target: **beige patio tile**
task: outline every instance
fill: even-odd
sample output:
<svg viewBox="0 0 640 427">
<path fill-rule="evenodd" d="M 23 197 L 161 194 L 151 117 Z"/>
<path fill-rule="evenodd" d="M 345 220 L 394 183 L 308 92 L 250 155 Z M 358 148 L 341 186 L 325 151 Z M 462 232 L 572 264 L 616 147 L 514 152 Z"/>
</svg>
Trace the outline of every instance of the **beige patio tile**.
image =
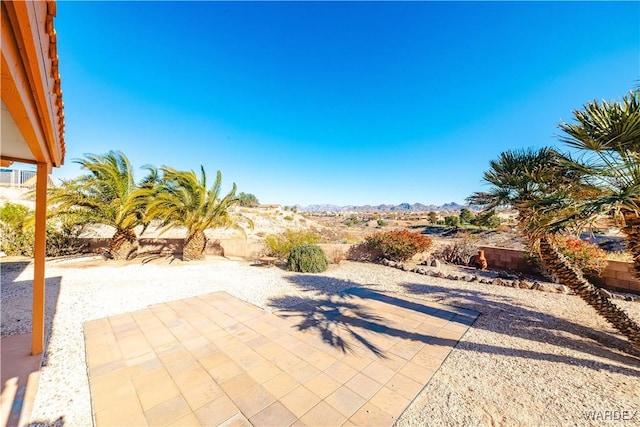
<svg viewBox="0 0 640 427">
<path fill-rule="evenodd" d="M 343 383 L 347 382 L 350 379 L 357 374 L 358 371 L 346 364 L 340 361 L 337 361 L 323 371 L 328 375 L 337 381 Z"/>
<path fill-rule="evenodd" d="M 148 424 L 142 412 L 130 414 L 125 414 L 115 411 L 110 411 L 102 411 L 95 414 L 95 419 L 96 425 L 113 426 L 147 426 Z"/>
<path fill-rule="evenodd" d="M 321 371 L 312 365 L 303 360 L 299 363 L 293 366 L 286 372 L 297 381 L 303 383 L 318 374 Z"/>
<path fill-rule="evenodd" d="M 318 369 L 322 371 L 326 369 L 338 360 L 330 355 L 323 351 L 316 351 L 305 357 L 306 361 Z"/>
<path fill-rule="evenodd" d="M 163 365 L 160 360 L 155 353 L 148 353 L 137 357 L 126 360 L 125 364 L 127 367 L 129 374 L 132 378 L 137 376 L 161 369 Z"/>
<path fill-rule="evenodd" d="M 208 381 L 192 387 L 186 390 L 182 390 L 182 394 L 185 399 L 191 408 L 195 410 L 225 395 L 224 391 L 213 381 Z"/>
<path fill-rule="evenodd" d="M 386 385 L 386 387 L 398 393 L 407 399 L 412 400 L 424 387 L 425 383 L 420 383 L 402 374 L 396 374 Z"/>
<path fill-rule="evenodd" d="M 227 420 L 239 412 L 237 406 L 225 395 L 224 395 L 201 407 L 194 411 L 196 417 L 203 426 L 215 426 L 220 424 Z"/>
<path fill-rule="evenodd" d="M 269 392 L 266 388 L 261 385 L 256 385 L 233 399 L 233 403 L 237 406 L 246 417 L 250 418 L 277 400 L 275 396 Z"/>
<path fill-rule="evenodd" d="M 383 387 L 370 399 L 370 403 L 374 404 L 385 412 L 397 419 L 407 407 L 411 400 L 407 398 L 387 387 Z"/>
<path fill-rule="evenodd" d="M 366 400 L 347 387 L 346 386 L 342 386 L 326 398 L 325 401 L 347 418 L 354 414 L 366 401 Z"/>
<path fill-rule="evenodd" d="M 102 383 L 101 386 L 94 386 L 91 396 L 92 404 L 94 412 L 99 412 L 112 406 L 119 402 L 123 402 L 131 400 L 138 401 L 136 390 L 131 381 L 127 380 L 122 381 L 117 381 L 106 383 Z"/>
<path fill-rule="evenodd" d="M 188 414 L 178 419 L 173 422 L 168 424 L 169 427 L 198 427 L 203 426 L 193 412 L 189 412 Z"/>
<path fill-rule="evenodd" d="M 174 382 L 182 392 L 202 383 L 214 381 L 205 369 L 199 365 L 192 368 L 183 370 L 175 373 L 171 373 Z"/>
<path fill-rule="evenodd" d="M 99 377 L 103 375 L 109 374 L 122 369 L 127 369 L 127 363 L 124 359 L 118 359 L 106 362 L 99 365 L 96 365 L 89 367 L 89 371 L 92 376 Z"/>
<path fill-rule="evenodd" d="M 219 425 L 221 427 L 254 427 L 249 421 L 243 414 L 239 412 Z"/>
<path fill-rule="evenodd" d="M 222 353 L 218 346 L 213 343 L 209 342 L 201 346 L 195 348 L 189 349 L 192 356 L 199 360 L 207 357 L 214 354 L 218 353 Z M 204 337 L 206 338 L 206 334 Z"/>
<path fill-rule="evenodd" d="M 245 372 L 239 374 L 226 380 L 219 385 L 226 393 L 232 399 L 238 396 L 248 390 L 254 386 L 259 384 L 250 376 Z"/>
<path fill-rule="evenodd" d="M 362 373 L 358 373 L 351 379 L 344 384 L 350 389 L 360 396 L 367 400 L 371 398 L 383 385 Z"/>
<path fill-rule="evenodd" d="M 268 360 L 272 360 L 286 350 L 283 347 L 276 343 L 270 340 L 270 342 L 255 349 L 255 351 L 261 355 Z"/>
<path fill-rule="evenodd" d="M 243 369 L 236 363 L 232 359 L 213 368 L 206 368 L 210 375 L 216 382 L 220 383 L 230 378 L 243 372 Z"/>
<path fill-rule="evenodd" d="M 144 415 L 147 420 L 148 424 L 153 426 L 158 425 L 164 425 L 172 422 L 192 412 L 189 406 L 182 396 L 177 396 L 156 406 L 151 409 L 146 411 Z"/>
<path fill-rule="evenodd" d="M 322 401 L 300 418 L 300 424 L 294 423 L 294 425 L 302 425 L 318 427 L 331 427 L 340 426 L 346 419 L 346 417 L 330 405 L 324 401 Z"/>
<path fill-rule="evenodd" d="M 281 374 L 283 371 L 271 362 L 266 361 L 248 370 L 247 372 L 257 383 L 261 384 L 266 382 L 277 375 Z"/>
<path fill-rule="evenodd" d="M 137 393 L 143 408 L 146 411 L 158 405 L 179 395 L 180 395 L 180 391 L 171 378 L 161 378 L 150 382 L 140 387 L 136 386 Z M 136 380 L 134 378 L 134 385 Z"/>
<path fill-rule="evenodd" d="M 264 383 L 263 385 L 265 389 L 266 389 L 278 399 L 285 395 L 300 385 L 298 382 L 285 372 L 282 372 Z"/>
<path fill-rule="evenodd" d="M 304 386 L 315 394 L 322 399 L 326 398 L 329 395 L 339 388 L 342 384 L 323 372 L 321 372 L 303 384 Z"/>
<path fill-rule="evenodd" d="M 379 361 L 374 361 L 369 365 L 362 370 L 362 373 L 373 379 L 379 383 L 384 384 L 392 378 L 397 372 Z"/>
<path fill-rule="evenodd" d="M 232 360 L 225 354 L 221 351 L 216 351 L 216 352 L 199 357 L 197 359 L 204 368 L 208 370 L 212 370 L 221 365 Z"/>
<path fill-rule="evenodd" d="M 426 368 L 415 363 L 409 362 L 398 372 L 419 382 L 426 384 L 431 377 L 435 371 L 435 369 Z"/>
<path fill-rule="evenodd" d="M 380 427 L 387 426 L 392 426 L 396 420 L 393 416 L 387 413 L 372 403 L 371 402 L 367 402 L 353 415 L 349 419 L 349 421 L 357 426 L 376 426 Z"/>
<path fill-rule="evenodd" d="M 309 411 L 313 407 L 321 401 L 319 397 L 307 389 L 303 386 L 299 386 L 286 395 L 281 398 L 280 401 L 283 405 L 297 417 L 299 418 Z"/>
<path fill-rule="evenodd" d="M 275 402 L 255 415 L 249 420 L 254 427 L 264 427 L 281 426 L 285 427 L 291 425 L 298 418 L 280 402 Z"/>
<path fill-rule="evenodd" d="M 372 363 L 372 359 L 368 358 L 363 355 L 353 354 L 353 353 L 347 355 L 341 359 L 341 362 L 345 363 L 355 369 L 359 371 L 363 370 L 367 366 Z M 367 352 L 369 350 L 365 350 L 360 352 L 360 354 Z"/>
</svg>

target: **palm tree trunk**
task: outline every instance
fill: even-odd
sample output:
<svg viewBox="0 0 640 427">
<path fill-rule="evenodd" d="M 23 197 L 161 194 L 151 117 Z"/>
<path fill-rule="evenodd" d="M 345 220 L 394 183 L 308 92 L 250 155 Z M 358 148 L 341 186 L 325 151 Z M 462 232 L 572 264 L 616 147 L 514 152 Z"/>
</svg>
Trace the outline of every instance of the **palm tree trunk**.
<svg viewBox="0 0 640 427">
<path fill-rule="evenodd" d="M 628 338 L 633 347 L 640 350 L 640 325 L 629 317 L 626 313 L 611 301 L 607 296 L 600 292 L 598 288 L 585 279 L 580 271 L 574 267 L 551 241 L 546 237 L 540 238 L 540 257 L 545 266 L 550 269 L 561 282 L 570 288 L 619 331 Z"/>
<path fill-rule="evenodd" d="M 196 260 L 200 260 L 205 258 L 204 253 L 205 247 L 206 249 L 207 240 L 204 232 L 200 231 L 196 231 L 195 233 L 188 235 L 185 241 L 183 251 L 183 261 Z"/>
<path fill-rule="evenodd" d="M 623 213 L 625 223 L 621 230 L 626 235 L 627 248 L 633 257 L 635 274 L 640 280 L 640 218 L 638 214 L 632 211 L 625 211 Z"/>
<path fill-rule="evenodd" d="M 119 260 L 125 260 L 134 258 L 137 254 L 138 245 L 136 233 L 131 229 L 118 229 L 111 239 L 108 251 L 112 259 Z"/>
</svg>

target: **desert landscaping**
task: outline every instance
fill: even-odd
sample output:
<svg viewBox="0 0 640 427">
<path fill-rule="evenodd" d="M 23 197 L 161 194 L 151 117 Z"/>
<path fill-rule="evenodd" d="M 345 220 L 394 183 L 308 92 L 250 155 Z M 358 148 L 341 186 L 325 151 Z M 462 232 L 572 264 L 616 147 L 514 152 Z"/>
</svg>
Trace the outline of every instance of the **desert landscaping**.
<svg viewBox="0 0 640 427">
<path fill-rule="evenodd" d="M 339 258 L 326 272 L 312 275 L 288 271 L 283 263 L 270 267 L 257 262 L 264 253 L 264 237 L 288 229 L 317 231 L 331 248 L 344 248 L 381 229 L 426 229 L 419 219 L 387 218 L 381 228 L 376 219 L 345 225 L 345 216 L 306 214 L 271 206 L 266 208 L 239 208 L 252 219 L 255 227 L 242 236 L 236 231 L 210 230 L 206 233 L 212 243 L 204 260 L 184 262 L 179 256 L 156 249 L 131 260 L 106 260 L 99 252 L 105 248 L 96 247 L 97 253 L 47 260 L 47 313 L 48 343 L 30 425 L 89 425 L 93 422 L 83 332 L 83 323 L 122 313 L 132 312 L 161 303 L 221 291 L 274 313 L 303 299 L 338 294 L 347 289 L 362 287 L 479 312 L 479 316 L 395 423 L 399 426 L 444 425 L 601 425 L 605 411 L 635 411 L 640 393 L 638 354 L 615 330 L 572 293 L 540 277 L 526 277 L 548 292 L 517 287 L 518 278 L 495 269 L 481 270 L 442 262 L 433 265 L 427 253 L 406 264 L 361 262 Z M 2 258 L 2 337 L 29 332 L 31 327 L 31 281 L 33 265 L 28 259 Z M 434 235 L 434 251 L 453 242 L 470 239 L 476 246 L 509 240 L 513 248 L 521 246 L 508 225 L 501 231 Z M 246 257 L 220 254 L 220 242 L 243 240 L 255 252 Z M 635 319 L 640 319 L 640 306 L 633 294 L 616 293 L 616 303 Z M 108 227 L 89 227 L 83 237 L 100 241 L 111 234 Z M 151 228 L 149 239 L 180 238 L 180 229 L 161 235 Z M 638 423 L 638 417 L 629 420 Z"/>
</svg>

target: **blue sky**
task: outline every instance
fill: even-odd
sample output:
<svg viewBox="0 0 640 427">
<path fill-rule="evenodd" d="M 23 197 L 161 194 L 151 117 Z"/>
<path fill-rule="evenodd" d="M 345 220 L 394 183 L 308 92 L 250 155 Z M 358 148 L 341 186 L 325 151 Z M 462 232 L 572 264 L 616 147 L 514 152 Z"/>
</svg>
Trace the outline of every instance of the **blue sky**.
<svg viewBox="0 0 640 427">
<path fill-rule="evenodd" d="M 353 204 L 461 202 L 474 191 L 483 190 L 482 175 L 489 161 L 508 149 L 557 145 L 557 123 L 571 119 L 573 110 L 594 99 L 618 100 L 640 80 L 640 2 L 552 2 L 530 3 L 502 2 L 313 2 L 58 2 L 56 21 L 65 112 L 67 153 L 65 165 L 53 173 L 54 179 L 77 176 L 81 170 L 72 162 L 84 154 L 122 150 L 137 168 L 145 164 L 197 170 L 203 164 L 211 177 L 220 168 L 226 189 L 235 181 L 240 191 L 256 194 L 261 202 L 287 205 L 320 203 Z"/>
</svg>

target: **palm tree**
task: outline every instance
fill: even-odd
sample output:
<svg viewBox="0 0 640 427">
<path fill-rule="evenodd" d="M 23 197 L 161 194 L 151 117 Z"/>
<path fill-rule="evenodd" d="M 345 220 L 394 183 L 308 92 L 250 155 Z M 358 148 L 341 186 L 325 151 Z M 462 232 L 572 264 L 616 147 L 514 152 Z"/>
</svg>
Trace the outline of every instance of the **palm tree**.
<svg viewBox="0 0 640 427">
<path fill-rule="evenodd" d="M 169 167 L 161 167 L 162 177 L 157 187 L 146 193 L 153 196 L 147 207 L 146 214 L 147 220 L 160 219 L 163 232 L 173 227 L 182 226 L 187 227 L 187 234 L 184 242 L 183 257 L 184 261 L 203 259 L 207 241 L 205 230 L 210 228 L 227 227 L 243 230 L 238 223 L 240 219 L 244 219 L 251 228 L 253 225 L 250 220 L 230 213 L 229 209 L 239 203 L 236 194 L 236 187 L 234 183 L 232 190 L 221 199 L 220 195 L 222 176 L 218 170 L 216 179 L 211 188 L 207 189 L 207 183 L 205 171 L 202 166 L 199 178 L 194 171 L 179 171 Z"/>
<path fill-rule="evenodd" d="M 493 186 L 486 192 L 476 192 L 467 199 L 469 203 L 483 206 L 486 211 L 501 206 L 509 206 L 517 209 L 519 227 L 525 236 L 530 249 L 539 253 L 541 261 L 560 281 L 571 289 L 629 339 L 633 346 L 640 349 L 640 326 L 634 321 L 595 286 L 586 280 L 578 268 L 572 265 L 557 248 L 552 233 L 567 227 L 570 221 L 558 221 L 558 217 L 588 220 L 584 210 L 581 216 L 577 215 L 574 202 L 593 192 L 592 188 L 581 183 L 580 171 L 565 167 L 570 162 L 568 158 L 549 148 L 544 148 L 537 151 L 527 150 L 509 151 L 501 154 L 499 158 L 490 162 L 491 169 L 484 173 L 484 180 Z"/>
<path fill-rule="evenodd" d="M 575 123 L 562 123 L 558 126 L 566 134 L 559 138 L 570 147 L 578 150 L 584 157 L 578 161 L 573 161 L 570 166 L 582 173 L 586 182 L 600 190 L 597 196 L 584 200 L 577 212 L 592 212 L 604 214 L 612 214 L 622 225 L 621 230 L 626 237 L 628 250 L 633 256 L 636 274 L 640 279 L 640 89 L 622 98 L 622 102 L 602 102 L 594 101 L 585 105 L 583 109 L 574 111 Z"/>
<path fill-rule="evenodd" d="M 153 170 L 139 185 L 135 184 L 133 169 L 129 160 L 122 152 L 112 151 L 103 155 L 86 154 L 84 159 L 74 160 L 90 173 L 74 179 L 63 181 L 61 186 L 49 189 L 48 195 L 52 216 L 65 215 L 75 218 L 76 222 L 87 224 L 103 224 L 116 228 L 108 249 L 108 256 L 114 259 L 130 259 L 137 254 L 137 236 L 133 228 L 144 224 L 144 200 L 137 191 L 141 188 L 151 186 L 155 178 Z"/>
</svg>

